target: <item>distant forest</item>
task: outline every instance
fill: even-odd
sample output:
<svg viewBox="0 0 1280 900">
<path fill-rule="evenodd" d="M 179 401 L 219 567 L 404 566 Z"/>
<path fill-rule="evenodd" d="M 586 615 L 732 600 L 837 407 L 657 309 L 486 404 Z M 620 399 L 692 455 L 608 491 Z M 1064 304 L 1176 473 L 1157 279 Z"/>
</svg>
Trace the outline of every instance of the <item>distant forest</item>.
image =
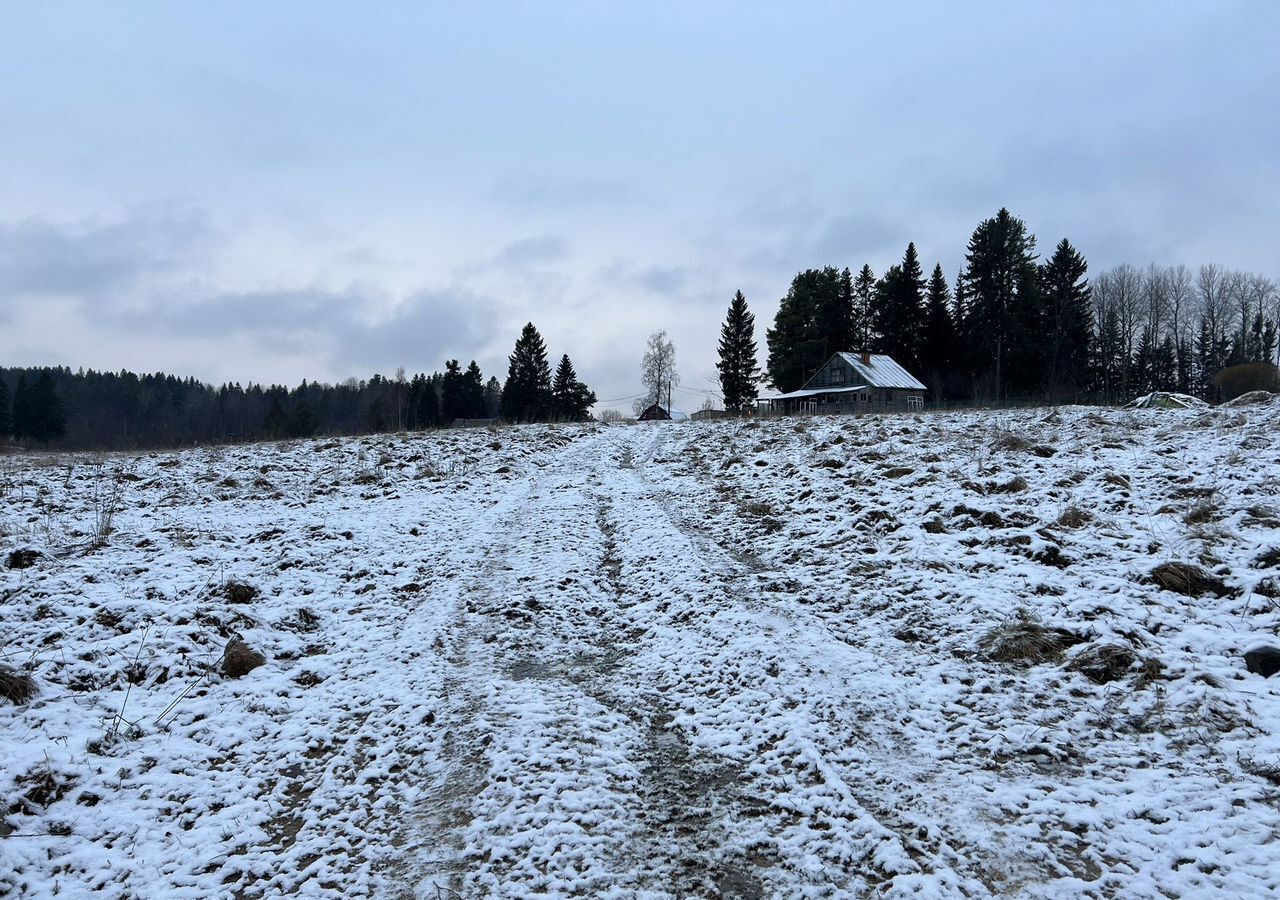
<svg viewBox="0 0 1280 900">
<path fill-rule="evenodd" d="M 1262 364 L 1253 376 L 1237 371 L 1237 383 L 1252 377 L 1271 387 L 1280 339 L 1280 295 L 1274 281 L 1260 275 L 1203 264 L 1200 268 L 1120 265 L 1089 281 L 1086 258 L 1064 237 L 1044 261 L 1024 222 L 1003 209 L 978 225 L 970 237 L 963 269 L 950 284 L 939 264 L 926 278 L 914 243 L 908 245 L 902 260 L 877 277 L 867 264 L 856 272 L 829 266 L 797 273 L 768 333 L 767 377 L 780 392 L 796 390 L 837 350 L 868 350 L 890 354 L 930 388 L 930 399 L 989 401 L 1016 399 L 1113 403 L 1155 390 L 1189 393 L 1214 402 L 1222 398 L 1224 370 Z"/>
<path fill-rule="evenodd" d="M 26 444 L 54 445 L 66 449 L 110 449 L 189 446 L 193 444 L 306 437 L 318 434 L 353 434 L 436 428 L 458 421 L 503 417 L 511 421 L 565 421 L 586 419 L 596 396 L 579 381 L 567 354 L 552 374 L 541 337 L 531 323 L 523 331 L 509 362 L 508 383 L 513 386 L 504 409 L 504 390 L 496 377 L 486 378 L 474 361 L 464 368 L 457 359 L 448 361 L 443 372 L 407 376 L 402 368 L 389 378 L 376 374 L 364 381 L 350 379 L 337 385 L 303 381 L 298 387 L 228 384 L 215 387 L 196 380 L 158 373 L 75 371 L 64 367 L 0 368 L 0 442 L 9 435 Z"/>
<path fill-rule="evenodd" d="M 902 260 L 877 277 L 870 267 L 806 269 L 795 276 L 767 334 L 765 377 L 780 392 L 796 390 L 837 350 L 868 350 L 891 355 L 929 387 L 929 400 L 988 403 L 1014 400 L 1115 403 L 1155 390 L 1184 392 L 1214 402 L 1253 387 L 1277 388 L 1276 354 L 1280 351 L 1280 290 L 1265 276 L 1206 264 L 1197 268 L 1119 265 L 1089 280 L 1086 258 L 1064 237 L 1045 260 L 1024 221 L 1002 209 L 971 233 L 962 270 L 949 282 L 939 264 L 926 277 L 914 242 L 908 245 Z M 579 380 L 567 354 L 552 373 L 542 336 L 529 322 L 514 345 L 505 382 L 450 359 L 442 372 L 351 380 L 336 385 L 305 381 L 297 387 L 226 384 L 217 387 L 174 375 L 0 367 L 0 439 L 75 449 L 139 448 L 435 428 L 461 420 L 501 418 L 509 422 L 578 421 L 588 418 L 597 396 Z M 754 407 L 759 379 L 753 317 L 739 291 L 721 329 L 718 366 L 725 408 L 738 413 Z"/>
</svg>

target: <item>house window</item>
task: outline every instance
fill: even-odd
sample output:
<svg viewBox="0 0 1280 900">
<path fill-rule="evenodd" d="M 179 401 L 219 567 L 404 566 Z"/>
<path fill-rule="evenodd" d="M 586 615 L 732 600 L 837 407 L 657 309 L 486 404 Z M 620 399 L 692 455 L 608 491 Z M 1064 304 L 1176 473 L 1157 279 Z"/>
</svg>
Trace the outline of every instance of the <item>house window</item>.
<svg viewBox="0 0 1280 900">
<path fill-rule="evenodd" d="M 833 384 L 843 384 L 845 380 L 845 373 L 843 369 L 838 367 L 831 370 L 831 380 Z"/>
</svg>

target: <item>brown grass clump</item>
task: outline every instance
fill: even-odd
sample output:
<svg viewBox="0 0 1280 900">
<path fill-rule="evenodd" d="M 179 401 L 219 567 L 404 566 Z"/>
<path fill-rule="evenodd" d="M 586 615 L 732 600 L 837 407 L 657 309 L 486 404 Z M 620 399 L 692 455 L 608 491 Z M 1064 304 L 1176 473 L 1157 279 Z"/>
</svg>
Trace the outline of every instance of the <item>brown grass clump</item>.
<svg viewBox="0 0 1280 900">
<path fill-rule="evenodd" d="M 1028 609 L 1019 611 L 1012 619 L 988 632 L 979 640 L 978 647 L 992 662 L 1031 664 L 1059 661 L 1064 650 L 1081 642 L 1081 637 L 1063 628 L 1045 626 Z"/>
<path fill-rule="evenodd" d="M 1033 445 L 1031 441 L 1019 435 L 1012 432 L 1001 432 L 996 437 L 991 444 L 992 449 L 1015 452 L 1019 452 L 1029 450 Z"/>
<path fill-rule="evenodd" d="M 1106 684 L 1120 679 L 1131 673 L 1138 673 L 1141 681 L 1146 682 L 1158 677 L 1164 666 L 1156 659 L 1142 656 L 1126 643 L 1104 642 L 1089 646 L 1076 655 L 1067 666 L 1069 670 L 1079 672 L 1095 684 Z"/>
<path fill-rule="evenodd" d="M 1220 513 L 1219 507 L 1211 501 L 1203 501 L 1194 505 L 1184 516 L 1184 522 L 1189 525 L 1198 525 L 1205 524 L 1218 520 Z"/>
<path fill-rule="evenodd" d="M 1262 568 L 1280 568 L 1280 547 L 1276 547 L 1263 552 L 1254 562 L 1255 567 Z"/>
<path fill-rule="evenodd" d="M 1108 472 L 1102 475 L 1101 480 L 1106 484 L 1127 490 L 1131 488 L 1131 483 L 1129 477 L 1120 473 Z"/>
<path fill-rule="evenodd" d="M 265 656 L 249 647 L 239 636 L 233 636 L 228 642 L 224 651 L 222 663 L 222 670 L 225 675 L 232 678 L 240 678 L 266 662 Z"/>
<path fill-rule="evenodd" d="M 222 592 L 229 603 L 245 604 L 254 602 L 260 595 L 259 589 L 251 584 L 234 579 L 230 579 L 222 586 Z"/>
<path fill-rule="evenodd" d="M 33 676 L 0 664 L 0 698 L 15 704 L 23 704 L 32 700 L 39 691 Z"/>
<path fill-rule="evenodd" d="M 1055 523 L 1060 527 L 1074 529 L 1082 527 L 1092 522 L 1094 517 L 1091 513 L 1086 510 L 1076 506 L 1070 506 L 1061 513 Z"/>
<path fill-rule="evenodd" d="M 19 570 L 31 567 L 42 555 L 40 552 L 33 549 L 18 549 L 9 553 L 6 562 L 6 568 L 13 570 Z"/>
<path fill-rule="evenodd" d="M 989 493 L 1018 493 L 1026 490 L 1031 486 L 1024 476 L 1018 475 L 1006 482 L 1002 483 L 995 483 L 989 486 Z"/>
<path fill-rule="evenodd" d="M 995 450 L 1013 452 L 1029 452 L 1041 458 L 1048 458 L 1054 456 L 1057 452 L 1055 448 L 1042 444 L 1036 444 L 1022 436 L 1011 432 L 1001 432 L 992 442 L 991 447 Z"/>
<path fill-rule="evenodd" d="M 1210 593 L 1220 597 L 1230 596 L 1236 593 L 1220 579 L 1198 566 L 1186 563 L 1170 562 L 1157 566 L 1151 573 L 1151 579 L 1160 588 L 1191 597 L 1198 597 Z"/>
</svg>

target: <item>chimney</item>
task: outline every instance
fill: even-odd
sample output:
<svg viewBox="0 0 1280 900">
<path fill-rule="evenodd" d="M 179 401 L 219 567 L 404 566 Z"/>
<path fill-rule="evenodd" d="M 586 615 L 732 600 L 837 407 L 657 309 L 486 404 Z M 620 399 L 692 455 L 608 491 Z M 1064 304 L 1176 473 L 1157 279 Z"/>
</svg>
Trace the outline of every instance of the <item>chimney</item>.
<svg viewBox="0 0 1280 900">
<path fill-rule="evenodd" d="M 861 354 L 861 361 L 863 365 L 869 366 L 871 363 L 871 354 L 867 351 L 863 351 Z"/>
</svg>

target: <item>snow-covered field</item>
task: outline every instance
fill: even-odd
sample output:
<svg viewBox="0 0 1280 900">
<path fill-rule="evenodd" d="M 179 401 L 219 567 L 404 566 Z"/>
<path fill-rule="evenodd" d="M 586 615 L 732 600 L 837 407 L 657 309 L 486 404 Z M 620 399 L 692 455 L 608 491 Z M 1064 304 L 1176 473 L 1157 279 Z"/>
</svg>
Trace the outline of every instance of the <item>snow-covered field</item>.
<svg viewBox="0 0 1280 900">
<path fill-rule="evenodd" d="M 0 659 L 34 675 L 40 693 L 29 704 L 0 703 L 0 896 L 131 897 L 778 896 L 1272 897 L 1280 890 L 1280 680 L 1247 672 L 1243 654 L 1280 628 L 1280 404 L 1233 409 L 1129 412 L 1085 409 L 617 426 L 543 426 L 113 456 L 0 457 L 0 551 L 39 550 L 0 574 Z M 1169 561 L 1203 566 L 1210 580 L 1187 595 L 1154 584 L 1151 571 Z M 223 653 L 234 634 L 267 660 L 239 678 L 224 674 Z"/>
</svg>

